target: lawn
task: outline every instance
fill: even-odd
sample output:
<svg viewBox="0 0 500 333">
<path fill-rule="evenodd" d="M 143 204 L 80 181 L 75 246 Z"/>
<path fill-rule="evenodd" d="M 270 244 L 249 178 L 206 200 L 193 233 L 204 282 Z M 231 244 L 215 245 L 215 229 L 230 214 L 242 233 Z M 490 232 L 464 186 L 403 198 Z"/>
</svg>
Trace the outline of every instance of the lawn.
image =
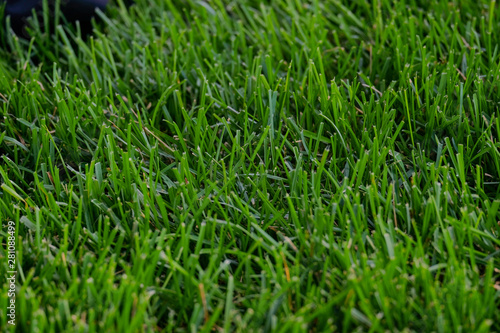
<svg viewBox="0 0 500 333">
<path fill-rule="evenodd" d="M 244 0 L 139 0 L 130 6 L 118 0 L 99 13 L 91 35 L 83 37 L 78 26 L 67 25 L 59 14 L 51 17 L 48 12 L 31 21 L 27 39 L 18 38 L 3 27 L 0 32 L 0 278 L 0 330 L 8 332 L 497 332 L 500 328 L 500 9 L 495 1 L 354 0 L 272 1 Z M 16 270 L 15 326 L 8 323 L 9 272 Z M 15 240 L 15 265 L 9 268 L 8 244 Z"/>
</svg>

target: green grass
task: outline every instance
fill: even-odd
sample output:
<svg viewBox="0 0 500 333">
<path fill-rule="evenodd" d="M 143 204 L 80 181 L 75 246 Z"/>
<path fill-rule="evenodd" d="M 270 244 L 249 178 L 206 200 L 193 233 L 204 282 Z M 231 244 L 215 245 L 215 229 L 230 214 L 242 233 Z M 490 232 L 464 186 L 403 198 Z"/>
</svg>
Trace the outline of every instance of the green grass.
<svg viewBox="0 0 500 333">
<path fill-rule="evenodd" d="M 29 40 L 18 39 L 3 28 L 0 37 L 0 172 L 1 176 L 0 329 L 10 331 L 7 322 L 7 222 L 15 221 L 17 246 L 17 332 L 213 332 L 500 332 L 500 7 L 495 1 L 340 0 L 310 1 L 202 1 L 140 0 L 128 9 L 120 0 L 111 4 L 89 38 L 80 38 L 79 30 L 42 17 L 31 25 Z"/>
</svg>

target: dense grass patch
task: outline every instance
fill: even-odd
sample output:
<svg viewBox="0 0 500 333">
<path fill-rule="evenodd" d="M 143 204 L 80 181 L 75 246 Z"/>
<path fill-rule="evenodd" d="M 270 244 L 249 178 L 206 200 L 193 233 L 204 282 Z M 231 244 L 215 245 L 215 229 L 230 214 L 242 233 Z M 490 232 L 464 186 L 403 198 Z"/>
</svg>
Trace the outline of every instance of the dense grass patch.
<svg viewBox="0 0 500 333">
<path fill-rule="evenodd" d="M 91 37 L 81 38 L 78 29 L 42 15 L 31 23 L 31 40 L 18 39 L 3 28 L 0 37 L 0 180 L 0 212 L 1 228 L 0 276 L 7 276 L 6 243 L 8 221 L 16 222 L 17 256 L 17 331 L 22 332 L 138 332 L 169 331 L 354 332 L 483 332 L 500 331 L 500 8 L 494 1 L 362 1 L 246 1 L 142 0 L 128 8 L 119 0 L 102 13 Z M 1 278 L 0 327 L 7 328 L 7 283 Z"/>
</svg>

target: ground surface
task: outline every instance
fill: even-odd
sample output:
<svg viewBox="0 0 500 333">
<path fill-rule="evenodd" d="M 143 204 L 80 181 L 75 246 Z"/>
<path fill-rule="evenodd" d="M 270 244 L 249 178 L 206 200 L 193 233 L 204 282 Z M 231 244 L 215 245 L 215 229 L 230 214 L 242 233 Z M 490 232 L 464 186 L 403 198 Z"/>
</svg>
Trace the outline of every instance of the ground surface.
<svg viewBox="0 0 500 333">
<path fill-rule="evenodd" d="M 41 16 L 31 30 L 32 41 L 19 39 L 2 30 L 0 58 L 0 177 L 1 263 L 0 328 L 7 328 L 7 255 L 8 223 L 15 224 L 17 285 L 16 316 L 18 332 L 137 332 L 144 331 L 333 332 L 484 332 L 500 330 L 500 188 L 500 8 L 494 1 L 266 1 L 141 1 L 129 8 L 116 1 L 102 17 L 90 38 L 82 40 L 75 29 L 57 26 L 62 20 Z"/>
</svg>

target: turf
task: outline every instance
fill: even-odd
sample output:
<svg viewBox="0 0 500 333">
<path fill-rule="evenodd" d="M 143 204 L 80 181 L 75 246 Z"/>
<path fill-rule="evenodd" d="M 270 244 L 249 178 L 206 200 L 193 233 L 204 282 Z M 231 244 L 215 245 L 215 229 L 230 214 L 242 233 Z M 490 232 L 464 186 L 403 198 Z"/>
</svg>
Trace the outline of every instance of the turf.
<svg viewBox="0 0 500 333">
<path fill-rule="evenodd" d="M 8 225 L 15 223 L 17 247 L 16 328 L 7 325 L 7 282 L 0 282 L 0 329 L 14 332 L 185 332 L 500 332 L 500 7 L 495 1 L 339 0 L 138 1 L 130 7 L 119 0 L 98 16 L 92 35 L 82 38 L 78 27 L 64 25 L 64 18 L 46 13 L 31 21 L 30 39 L 19 39 L 4 29 L 0 32 L 0 163 L 1 277 L 7 276 Z"/>
</svg>

